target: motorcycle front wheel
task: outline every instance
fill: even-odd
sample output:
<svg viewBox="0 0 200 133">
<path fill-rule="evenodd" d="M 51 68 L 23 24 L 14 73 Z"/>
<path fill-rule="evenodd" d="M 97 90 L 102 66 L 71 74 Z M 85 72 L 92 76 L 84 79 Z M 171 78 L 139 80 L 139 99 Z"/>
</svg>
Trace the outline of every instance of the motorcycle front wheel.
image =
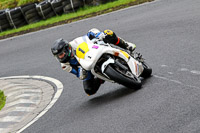
<svg viewBox="0 0 200 133">
<path fill-rule="evenodd" d="M 152 73 L 152 68 L 144 61 L 143 60 L 142 64 L 144 68 L 143 73 L 142 71 L 141 77 L 146 78 L 150 77 Z"/>
<path fill-rule="evenodd" d="M 140 89 L 142 85 L 141 80 L 129 71 L 126 71 L 126 72 L 122 70 L 121 70 L 117 67 L 113 65 L 108 65 L 104 72 L 110 79 L 114 81 L 127 87 L 131 89 Z"/>
</svg>

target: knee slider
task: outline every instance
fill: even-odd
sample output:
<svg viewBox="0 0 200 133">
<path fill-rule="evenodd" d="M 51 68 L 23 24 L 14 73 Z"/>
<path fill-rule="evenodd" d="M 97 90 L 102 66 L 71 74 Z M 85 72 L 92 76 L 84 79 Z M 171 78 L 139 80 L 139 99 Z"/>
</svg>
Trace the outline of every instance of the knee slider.
<svg viewBox="0 0 200 133">
<path fill-rule="evenodd" d="M 86 90 L 85 88 L 85 92 L 89 95 L 92 95 L 96 93 L 98 89 L 97 90 L 95 89 L 87 88 Z"/>
<path fill-rule="evenodd" d="M 113 36 L 114 32 L 112 30 L 106 29 L 108 30 L 104 30 L 104 33 L 109 36 Z"/>
</svg>

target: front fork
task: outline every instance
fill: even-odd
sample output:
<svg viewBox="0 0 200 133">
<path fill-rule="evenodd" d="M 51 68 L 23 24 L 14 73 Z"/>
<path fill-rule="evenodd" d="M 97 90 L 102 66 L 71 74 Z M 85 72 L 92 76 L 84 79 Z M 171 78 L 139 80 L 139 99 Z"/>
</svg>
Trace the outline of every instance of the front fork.
<svg viewBox="0 0 200 133">
<path fill-rule="evenodd" d="M 133 58 L 142 63 L 143 61 L 144 63 L 144 59 L 145 60 L 139 52 L 133 51 L 131 52 L 130 53 L 130 54 Z"/>
</svg>

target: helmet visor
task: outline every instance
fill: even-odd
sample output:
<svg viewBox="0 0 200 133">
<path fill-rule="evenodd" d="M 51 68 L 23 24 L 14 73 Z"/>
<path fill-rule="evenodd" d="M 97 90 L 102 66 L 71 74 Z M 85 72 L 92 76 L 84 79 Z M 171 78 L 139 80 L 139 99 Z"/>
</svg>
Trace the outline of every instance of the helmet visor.
<svg viewBox="0 0 200 133">
<path fill-rule="evenodd" d="M 67 62 L 70 58 L 71 52 L 71 50 L 64 49 L 63 51 L 56 55 L 56 57 L 59 61 L 63 63 Z"/>
<path fill-rule="evenodd" d="M 57 57 L 60 59 L 63 59 L 65 57 L 66 53 L 64 50 L 62 53 L 61 51 L 60 55 L 59 53 Z"/>
</svg>

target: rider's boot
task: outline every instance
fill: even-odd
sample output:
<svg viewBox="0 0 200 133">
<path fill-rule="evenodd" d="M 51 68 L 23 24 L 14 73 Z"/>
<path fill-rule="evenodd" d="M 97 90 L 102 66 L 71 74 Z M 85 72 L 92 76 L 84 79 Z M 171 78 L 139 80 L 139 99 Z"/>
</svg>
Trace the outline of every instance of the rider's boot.
<svg viewBox="0 0 200 133">
<path fill-rule="evenodd" d="M 104 33 L 106 35 L 104 39 L 104 42 L 113 44 L 122 48 L 125 49 L 130 50 L 128 51 L 133 52 L 135 50 L 136 46 L 135 44 L 128 42 L 125 41 L 116 35 L 113 31 L 109 30 L 105 30 Z"/>
<path fill-rule="evenodd" d="M 125 41 L 121 38 L 116 35 L 113 31 L 109 30 L 105 30 L 104 33 L 106 35 L 104 39 L 104 42 L 113 44 L 120 47 L 121 48 L 125 49 L 129 51 L 131 56 L 133 56 L 133 52 L 136 48 L 136 45 L 130 42 L 127 42 Z"/>
<path fill-rule="evenodd" d="M 124 41 L 123 39 L 119 38 L 120 42 L 119 40 L 119 46 L 130 51 L 131 54 L 136 48 L 136 45 L 130 42 Z"/>
<path fill-rule="evenodd" d="M 136 45 L 130 42 L 125 42 L 127 46 L 126 48 L 132 53 L 136 48 Z"/>
</svg>

